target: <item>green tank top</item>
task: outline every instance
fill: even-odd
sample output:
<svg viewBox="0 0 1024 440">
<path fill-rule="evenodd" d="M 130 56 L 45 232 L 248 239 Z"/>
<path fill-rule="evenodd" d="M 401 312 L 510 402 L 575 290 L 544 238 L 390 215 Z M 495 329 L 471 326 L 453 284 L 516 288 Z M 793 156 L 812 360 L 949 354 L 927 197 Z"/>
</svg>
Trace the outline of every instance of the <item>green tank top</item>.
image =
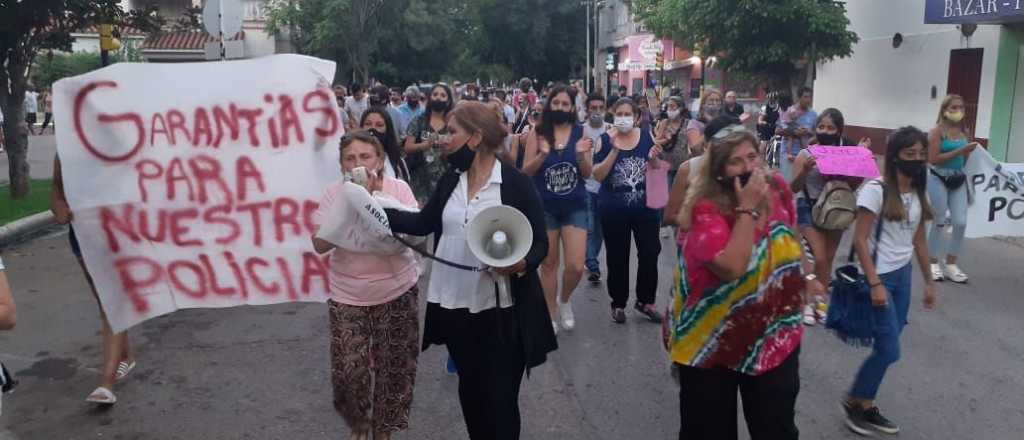
<svg viewBox="0 0 1024 440">
<path fill-rule="evenodd" d="M 966 138 L 956 139 L 951 139 L 943 138 L 940 147 L 940 153 L 945 153 L 956 150 L 965 146 L 968 142 Z M 939 168 L 942 168 L 956 170 L 962 170 L 965 164 L 965 159 L 963 155 L 959 155 L 938 165 Z"/>
</svg>

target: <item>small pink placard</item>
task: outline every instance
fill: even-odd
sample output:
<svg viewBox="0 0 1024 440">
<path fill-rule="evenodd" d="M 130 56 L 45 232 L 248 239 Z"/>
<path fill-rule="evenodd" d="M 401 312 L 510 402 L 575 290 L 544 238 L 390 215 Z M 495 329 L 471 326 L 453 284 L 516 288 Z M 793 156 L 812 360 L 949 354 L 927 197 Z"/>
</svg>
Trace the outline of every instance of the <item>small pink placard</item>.
<svg viewBox="0 0 1024 440">
<path fill-rule="evenodd" d="M 873 154 L 869 149 L 859 146 L 831 146 L 813 145 L 808 147 L 816 162 L 818 170 L 821 174 L 871 178 L 881 176 Z"/>
</svg>

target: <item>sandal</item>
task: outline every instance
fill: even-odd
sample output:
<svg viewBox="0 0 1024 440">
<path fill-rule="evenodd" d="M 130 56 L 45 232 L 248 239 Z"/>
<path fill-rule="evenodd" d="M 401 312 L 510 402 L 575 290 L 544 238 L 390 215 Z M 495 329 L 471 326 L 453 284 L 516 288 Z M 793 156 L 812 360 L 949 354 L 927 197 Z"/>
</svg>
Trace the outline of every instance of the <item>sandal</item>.
<svg viewBox="0 0 1024 440">
<path fill-rule="evenodd" d="M 117 402 L 116 397 L 110 389 L 101 386 L 97 388 L 85 399 L 87 402 L 107 405 L 111 405 Z"/>
<path fill-rule="evenodd" d="M 135 359 L 130 361 L 121 361 L 118 365 L 115 377 L 116 380 L 121 380 L 125 377 L 135 368 L 136 364 Z"/>
</svg>

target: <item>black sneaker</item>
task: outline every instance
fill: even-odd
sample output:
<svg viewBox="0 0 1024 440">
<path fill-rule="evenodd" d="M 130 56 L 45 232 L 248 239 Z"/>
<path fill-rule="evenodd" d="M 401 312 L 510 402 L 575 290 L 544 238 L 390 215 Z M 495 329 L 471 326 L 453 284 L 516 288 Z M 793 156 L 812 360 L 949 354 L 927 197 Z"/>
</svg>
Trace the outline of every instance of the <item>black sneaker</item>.
<svg viewBox="0 0 1024 440">
<path fill-rule="evenodd" d="M 651 322 L 656 323 L 662 323 L 662 317 L 653 304 L 645 304 L 637 302 L 634 307 L 638 311 L 642 314 L 646 316 Z"/>
<path fill-rule="evenodd" d="M 601 281 L 601 273 L 598 271 L 592 271 L 589 273 L 588 280 L 589 282 L 595 285 L 599 284 Z"/>
<path fill-rule="evenodd" d="M 623 308 L 613 308 L 611 314 L 612 319 L 615 323 L 622 324 L 626 322 L 626 316 Z"/>
<path fill-rule="evenodd" d="M 871 425 L 867 423 L 865 416 L 865 412 L 859 405 L 855 405 L 845 398 L 841 403 L 843 409 L 846 415 L 845 423 L 848 428 L 855 433 L 864 436 L 870 436 L 873 434 Z"/>
<path fill-rule="evenodd" d="M 899 426 L 882 415 L 877 407 L 873 407 L 863 411 L 865 422 L 877 431 L 888 434 L 898 434 L 900 430 Z"/>
</svg>

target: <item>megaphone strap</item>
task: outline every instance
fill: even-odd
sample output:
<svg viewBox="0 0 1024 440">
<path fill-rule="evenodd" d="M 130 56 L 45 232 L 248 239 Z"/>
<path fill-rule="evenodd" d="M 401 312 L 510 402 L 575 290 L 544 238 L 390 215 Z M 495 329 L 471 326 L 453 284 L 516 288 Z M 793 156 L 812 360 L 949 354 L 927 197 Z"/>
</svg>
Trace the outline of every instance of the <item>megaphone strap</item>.
<svg viewBox="0 0 1024 440">
<path fill-rule="evenodd" d="M 427 258 L 438 262 L 445 265 L 459 269 L 475 272 L 482 272 L 488 269 L 484 267 L 477 267 L 456 263 L 436 256 L 418 248 L 401 237 L 397 234 L 393 234 L 393 236 L 396 240 L 405 245 L 417 253 Z"/>
</svg>

